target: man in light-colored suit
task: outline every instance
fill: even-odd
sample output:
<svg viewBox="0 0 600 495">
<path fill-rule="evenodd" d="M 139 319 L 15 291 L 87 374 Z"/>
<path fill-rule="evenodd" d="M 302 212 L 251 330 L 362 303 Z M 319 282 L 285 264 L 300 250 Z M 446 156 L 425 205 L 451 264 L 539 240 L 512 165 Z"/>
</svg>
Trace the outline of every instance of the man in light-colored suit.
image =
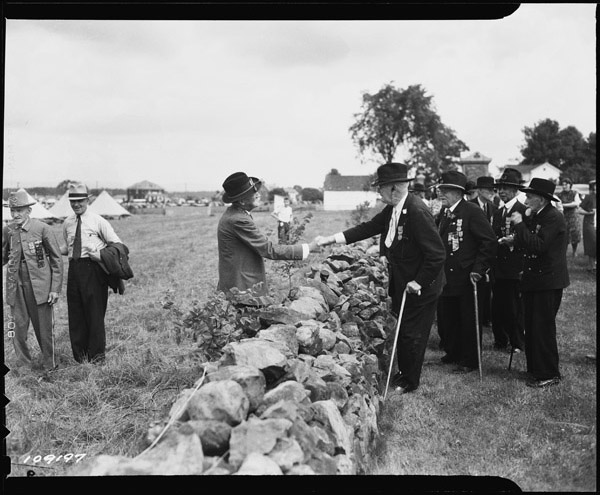
<svg viewBox="0 0 600 495">
<path fill-rule="evenodd" d="M 257 177 L 250 177 L 243 172 L 237 172 L 227 177 L 223 184 L 224 191 L 223 202 L 232 204 L 223 214 L 219 222 L 217 231 L 219 260 L 219 280 L 217 289 L 227 293 L 234 287 L 242 291 L 253 288 L 259 296 L 268 292 L 264 262 L 264 258 L 279 260 L 299 260 L 306 259 L 310 251 L 319 250 L 316 240 L 308 244 L 284 245 L 275 245 L 258 229 L 250 213 L 259 204 L 260 198 L 259 191 L 262 183 Z"/>
<path fill-rule="evenodd" d="M 36 338 L 42 352 L 42 367 L 47 371 L 56 368 L 52 319 L 52 306 L 58 300 L 63 280 L 63 265 L 61 251 L 56 237 L 48 225 L 36 219 L 30 218 L 32 202 L 23 188 L 10 194 L 9 203 L 12 219 L 11 224 L 3 226 L 2 249 L 2 257 L 3 265 L 8 264 L 5 300 L 10 308 L 10 330 L 14 329 L 13 343 L 17 359 L 17 365 L 31 365 L 32 359 L 27 343 L 27 336 L 30 319 L 33 326 Z"/>
</svg>

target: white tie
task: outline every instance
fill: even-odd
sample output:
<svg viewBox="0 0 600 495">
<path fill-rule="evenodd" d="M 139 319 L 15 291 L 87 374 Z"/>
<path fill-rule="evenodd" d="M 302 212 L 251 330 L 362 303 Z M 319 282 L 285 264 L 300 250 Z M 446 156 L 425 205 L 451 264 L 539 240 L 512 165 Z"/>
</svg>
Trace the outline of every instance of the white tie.
<svg viewBox="0 0 600 495">
<path fill-rule="evenodd" d="M 396 229 L 397 228 L 398 218 L 399 214 L 396 208 L 393 208 L 393 212 L 390 221 L 389 227 L 386 238 L 385 243 L 386 247 L 390 247 L 394 238 Z"/>
</svg>

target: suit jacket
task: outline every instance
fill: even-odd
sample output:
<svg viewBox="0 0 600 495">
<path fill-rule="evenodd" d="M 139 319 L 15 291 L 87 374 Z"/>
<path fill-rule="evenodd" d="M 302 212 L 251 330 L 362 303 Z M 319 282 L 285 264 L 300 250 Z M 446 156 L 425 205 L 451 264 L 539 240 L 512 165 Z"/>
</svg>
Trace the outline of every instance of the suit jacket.
<svg viewBox="0 0 600 495">
<path fill-rule="evenodd" d="M 21 246 L 30 277 L 36 302 L 39 305 L 47 302 L 50 292 L 60 293 L 63 280 L 63 262 L 60 247 L 55 235 L 48 225 L 36 219 L 30 218 L 19 230 L 7 225 L 3 226 L 2 249 L 2 259 L 3 265 L 15 266 L 15 271 L 8 270 L 6 288 L 6 303 L 14 306 L 17 280 L 17 269 L 19 269 Z"/>
<path fill-rule="evenodd" d="M 128 259 L 129 250 L 125 244 L 109 242 L 106 247 L 100 250 L 101 261 L 99 263 L 107 275 L 108 284 L 115 293 L 124 294 L 124 281 L 133 277 L 133 272 L 130 267 Z"/>
<path fill-rule="evenodd" d="M 497 254 L 493 270 L 495 279 L 509 279 L 516 280 L 520 279 L 524 261 L 524 251 L 522 247 L 513 246 L 512 248 L 505 244 L 501 245 L 497 245 Z M 510 220 L 512 212 L 520 212 L 525 217 L 526 206 L 517 201 L 507 213 L 503 215 L 503 207 L 496 211 L 492 220 L 492 227 L 497 239 L 510 235 L 514 235 L 515 229 Z"/>
<path fill-rule="evenodd" d="M 267 286 L 264 262 L 264 258 L 286 260 L 300 260 L 303 256 L 302 245 L 277 245 L 268 240 L 258 229 L 250 215 L 236 205 L 231 205 L 223 214 L 219 222 L 217 231 L 219 261 L 218 265 L 219 279 L 217 289 L 225 292 L 234 287 L 243 290 L 249 289 L 254 285 L 262 282 L 262 286 L 257 291 L 259 295 L 267 294 Z"/>
<path fill-rule="evenodd" d="M 434 293 L 440 295 L 445 281 L 443 268 L 445 259 L 445 250 L 429 209 L 419 197 L 409 194 L 405 200 L 391 246 L 387 248 L 385 244 L 393 208 L 390 204 L 370 220 L 343 232 L 347 243 L 351 243 L 380 234 L 380 254 L 386 256 L 390 264 L 390 277 L 389 292 L 390 296 L 401 296 L 408 282 L 415 280 L 422 287 L 421 291 L 422 295 Z"/>
<path fill-rule="evenodd" d="M 570 284 L 568 272 L 566 256 L 568 241 L 566 222 L 563 215 L 552 205 L 548 204 L 527 222 L 522 222 L 515 226 L 515 246 L 524 248 L 525 254 L 521 288 L 522 292 L 559 289 L 566 288 Z"/>
<path fill-rule="evenodd" d="M 484 211 L 487 218 L 491 224 L 494 214 L 498 211 L 498 207 L 492 202 L 482 197 L 482 202 L 484 203 L 484 207 L 482 211 Z M 473 203 L 481 209 L 478 198 L 473 199 L 468 201 Z"/>
<path fill-rule="evenodd" d="M 439 232 L 446 250 L 445 274 L 447 282 L 442 295 L 453 296 L 459 295 L 472 290 L 469 273 L 474 272 L 483 276 L 491 267 L 495 257 L 497 248 L 497 241 L 491 226 L 484 212 L 479 206 L 465 200 L 461 199 L 449 217 L 444 216 L 447 208 L 442 209 L 438 218 Z"/>
</svg>

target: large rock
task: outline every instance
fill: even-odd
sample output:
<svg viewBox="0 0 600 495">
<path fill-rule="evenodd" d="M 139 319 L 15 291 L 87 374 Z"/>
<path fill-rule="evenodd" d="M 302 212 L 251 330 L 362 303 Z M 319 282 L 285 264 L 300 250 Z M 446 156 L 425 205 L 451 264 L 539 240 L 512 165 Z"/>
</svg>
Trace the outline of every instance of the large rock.
<svg viewBox="0 0 600 495">
<path fill-rule="evenodd" d="M 289 380 L 278 385 L 271 390 L 265 393 L 262 403 L 259 406 L 256 411 L 257 415 L 261 415 L 268 407 L 282 400 L 288 400 L 297 402 L 301 404 L 310 404 L 309 393 L 302 385 L 297 382 Z"/>
<path fill-rule="evenodd" d="M 282 418 L 294 422 L 299 419 L 303 419 L 305 421 L 311 421 L 314 415 L 314 411 L 308 405 L 290 400 L 281 400 L 265 409 L 260 416 L 261 419 L 273 419 Z"/>
<path fill-rule="evenodd" d="M 244 460 L 238 471 L 234 475 L 284 475 L 277 463 L 272 459 L 259 453 L 251 452 Z"/>
<path fill-rule="evenodd" d="M 323 350 L 328 351 L 332 349 L 335 345 L 337 340 L 335 333 L 327 328 L 321 327 L 319 330 L 319 337 L 322 342 L 322 346 Z"/>
<path fill-rule="evenodd" d="M 313 369 L 324 381 L 339 381 L 345 385 L 349 383 L 351 379 L 351 373 L 336 362 L 335 358 L 331 355 L 318 355 L 313 364 Z"/>
<path fill-rule="evenodd" d="M 200 440 L 191 429 L 180 428 L 179 432 L 171 432 L 167 435 L 152 449 L 141 454 L 135 458 L 130 458 L 123 456 L 113 456 L 101 455 L 96 457 L 84 466 L 75 466 L 68 476 L 117 476 L 158 475 L 170 476 L 181 475 L 197 475 L 202 474 L 204 456 Z"/>
<path fill-rule="evenodd" d="M 304 316 L 300 319 L 315 319 L 319 315 L 327 311 L 324 301 L 322 302 L 318 301 L 311 297 L 304 296 L 295 300 L 290 303 L 289 308 L 300 313 L 300 314 Z"/>
<path fill-rule="evenodd" d="M 230 439 L 230 444 L 229 463 L 235 467 L 240 466 L 246 457 L 251 453 L 268 454 L 275 446 L 279 438 L 288 437 L 287 433 L 292 425 L 291 421 L 282 418 L 262 419 L 251 417 L 247 421 L 233 428 Z"/>
<path fill-rule="evenodd" d="M 275 343 L 259 339 L 245 339 L 238 342 L 232 342 L 226 345 L 223 349 L 223 355 L 220 360 L 222 365 L 242 365 L 255 367 L 262 371 L 265 375 L 267 385 L 276 380 L 285 373 L 287 366 L 287 359 L 283 352 L 279 349 Z"/>
<path fill-rule="evenodd" d="M 310 401 L 326 400 L 330 398 L 330 392 L 327 385 L 329 385 L 322 378 L 315 373 L 311 373 L 310 375 L 302 384 L 306 390 L 310 392 Z"/>
<path fill-rule="evenodd" d="M 173 422 L 178 421 L 186 421 L 190 418 L 187 410 L 187 405 L 188 401 L 195 389 L 189 388 L 182 390 L 171 407 L 169 413 L 169 421 Z"/>
<path fill-rule="evenodd" d="M 283 343 L 289 350 L 293 356 L 298 356 L 299 346 L 296 336 L 296 328 L 294 325 L 276 324 L 266 329 L 259 331 L 256 337 L 267 341 Z"/>
<path fill-rule="evenodd" d="M 291 467 L 289 471 L 284 474 L 288 475 L 314 475 L 316 474 L 314 470 L 309 466 L 305 464 L 299 464 L 301 465 L 296 465 Z"/>
<path fill-rule="evenodd" d="M 326 397 L 325 400 L 330 399 L 334 402 L 340 411 L 343 410 L 347 403 L 349 398 L 348 393 L 346 389 L 341 383 L 336 381 L 330 382 L 325 382 L 329 393 L 329 397 Z"/>
<path fill-rule="evenodd" d="M 223 454 L 229 449 L 229 441 L 231 434 L 232 426 L 223 421 L 211 420 L 191 420 L 186 423 L 194 430 L 194 432 L 199 436 L 204 454 L 212 456 L 218 456 Z"/>
<path fill-rule="evenodd" d="M 210 382 L 200 388 L 191 398 L 187 406 L 188 414 L 192 420 L 201 419 L 211 419 L 225 422 L 230 425 L 234 426 L 245 420 L 249 411 L 249 401 L 240 385 L 236 382 L 232 380 L 221 380 L 223 381 Z"/>
<path fill-rule="evenodd" d="M 304 320 L 296 331 L 296 335 L 299 345 L 300 351 L 310 355 L 315 356 L 321 353 L 323 349 L 323 344 L 320 335 L 321 323 L 313 320 Z"/>
<path fill-rule="evenodd" d="M 333 291 L 331 287 L 319 280 L 313 279 L 307 279 L 307 285 L 316 289 L 319 290 L 330 310 L 333 309 L 339 300 L 339 296 Z"/>
<path fill-rule="evenodd" d="M 341 333 L 347 337 L 351 338 L 355 338 L 360 337 L 360 331 L 358 325 L 354 322 L 346 322 L 341 325 Z"/>
<path fill-rule="evenodd" d="M 267 326 L 275 324 L 281 324 L 292 325 L 306 317 L 306 316 L 289 307 L 283 306 L 272 306 L 262 310 L 258 313 L 258 317 L 261 322 Z"/>
<path fill-rule="evenodd" d="M 321 414 L 317 419 L 333 432 L 336 439 L 337 447 L 341 447 L 346 455 L 352 455 L 353 435 L 353 430 L 346 424 L 335 403 L 331 400 L 313 402 L 312 407 L 313 409 Z"/>
<path fill-rule="evenodd" d="M 249 412 L 253 412 L 260 403 L 264 395 L 266 386 L 266 380 L 264 374 L 256 367 L 244 365 L 232 365 L 230 366 L 224 366 L 208 374 L 207 378 L 209 382 L 225 380 L 232 380 L 238 383 L 242 388 L 249 401 Z"/>
<path fill-rule="evenodd" d="M 268 455 L 268 457 L 274 460 L 282 470 L 284 473 L 290 470 L 295 465 L 303 463 L 304 459 L 304 454 L 298 442 L 293 438 L 285 437 L 287 438 L 279 438 L 275 446 Z"/>
</svg>

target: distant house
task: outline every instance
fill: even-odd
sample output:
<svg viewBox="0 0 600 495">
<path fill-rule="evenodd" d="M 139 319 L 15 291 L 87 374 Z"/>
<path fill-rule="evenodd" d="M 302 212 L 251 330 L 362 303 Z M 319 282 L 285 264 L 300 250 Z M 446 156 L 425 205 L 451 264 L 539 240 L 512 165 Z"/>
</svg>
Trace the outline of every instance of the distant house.
<svg viewBox="0 0 600 495">
<path fill-rule="evenodd" d="M 164 188 L 156 184 L 146 180 L 144 180 L 128 187 L 126 191 L 127 195 L 127 202 L 131 202 L 135 199 L 142 199 L 149 203 L 161 203 L 166 200 Z"/>
<path fill-rule="evenodd" d="M 372 189 L 370 185 L 372 177 L 370 175 L 352 176 L 346 176 L 339 174 L 327 174 L 324 182 L 323 201 L 323 209 L 331 211 L 336 210 L 353 210 L 359 205 L 368 202 L 370 207 L 374 207 L 379 196 L 377 192 Z"/>
<path fill-rule="evenodd" d="M 532 178 L 541 178 L 553 181 L 554 182 L 558 182 L 561 172 L 557 167 L 547 162 L 535 165 L 507 165 L 503 168 L 513 168 L 521 172 L 523 181 L 524 180 L 527 185 Z"/>
</svg>

